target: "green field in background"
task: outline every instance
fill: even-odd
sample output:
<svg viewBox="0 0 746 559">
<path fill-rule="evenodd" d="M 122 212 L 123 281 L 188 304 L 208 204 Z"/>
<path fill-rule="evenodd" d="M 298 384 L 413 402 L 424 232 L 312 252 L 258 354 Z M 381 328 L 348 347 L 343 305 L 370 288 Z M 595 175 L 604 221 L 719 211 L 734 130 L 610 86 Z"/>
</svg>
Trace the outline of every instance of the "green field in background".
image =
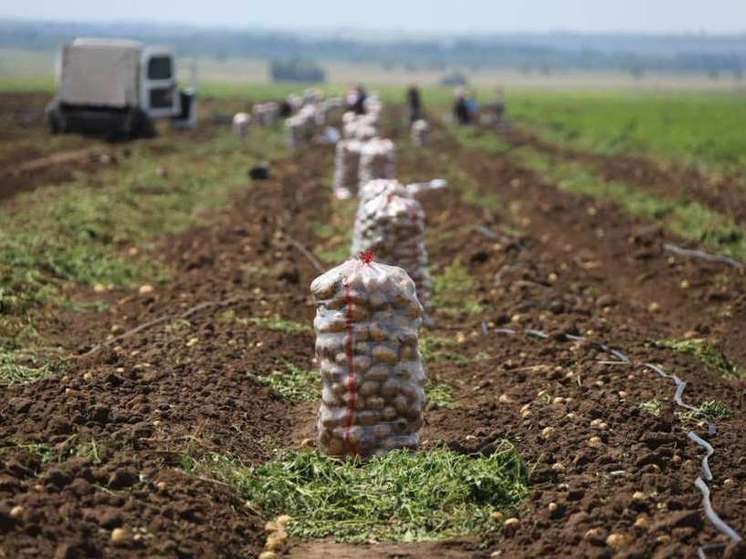
<svg viewBox="0 0 746 559">
<path fill-rule="evenodd" d="M 607 91 L 560 91 L 528 89 L 508 89 L 508 116 L 515 122 L 534 131 L 547 140 L 602 154 L 635 154 L 703 168 L 706 172 L 725 172 L 741 174 L 746 162 L 746 135 L 742 130 L 746 117 L 746 93 L 717 91 L 705 92 L 683 91 L 651 92 Z M 241 83 L 204 81 L 200 86 L 200 95 L 205 98 L 257 100 L 280 99 L 309 87 L 317 87 L 329 95 L 343 95 L 347 86 L 335 84 L 316 85 L 292 83 Z M 54 81 L 51 77 L 0 76 L 0 92 L 54 92 Z M 424 106 L 438 116 L 449 110 L 453 97 L 453 88 L 429 86 L 422 88 Z M 406 86 L 369 84 L 369 90 L 378 92 L 386 103 L 404 103 Z M 482 104 L 493 100 L 493 88 L 479 88 L 476 95 Z"/>
<path fill-rule="evenodd" d="M 632 93 L 610 92 L 524 92 L 512 93 L 509 97 L 509 113 L 511 118 L 551 141 L 568 144 L 581 149 L 606 154 L 631 153 L 701 167 L 708 171 L 723 171 L 741 174 L 746 163 L 746 135 L 743 131 L 743 125 L 746 121 L 746 93 L 702 92 Z"/>
</svg>

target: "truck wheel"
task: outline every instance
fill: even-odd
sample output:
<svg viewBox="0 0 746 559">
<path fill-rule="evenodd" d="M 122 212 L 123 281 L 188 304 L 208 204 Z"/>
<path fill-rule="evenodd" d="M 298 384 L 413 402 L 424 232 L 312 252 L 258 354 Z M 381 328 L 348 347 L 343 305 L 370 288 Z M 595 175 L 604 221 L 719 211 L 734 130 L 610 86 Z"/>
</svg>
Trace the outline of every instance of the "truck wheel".
<svg viewBox="0 0 746 559">
<path fill-rule="evenodd" d="M 47 113 L 47 122 L 50 133 L 54 135 L 66 132 L 62 119 L 57 110 L 52 110 Z"/>
<path fill-rule="evenodd" d="M 132 125 L 130 132 L 130 138 L 152 138 L 157 135 L 155 127 L 153 122 L 145 112 L 141 110 L 137 110 L 133 116 Z"/>
</svg>

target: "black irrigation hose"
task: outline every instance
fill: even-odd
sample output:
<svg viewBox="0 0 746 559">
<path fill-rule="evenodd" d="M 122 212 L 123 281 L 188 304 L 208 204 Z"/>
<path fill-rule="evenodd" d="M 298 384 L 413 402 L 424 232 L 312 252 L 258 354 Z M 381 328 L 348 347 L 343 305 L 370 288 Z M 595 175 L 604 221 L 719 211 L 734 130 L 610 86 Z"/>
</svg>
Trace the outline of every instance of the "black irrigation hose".
<svg viewBox="0 0 746 559">
<path fill-rule="evenodd" d="M 703 479 L 712 482 L 713 477 L 709 464 L 709 459 L 715 451 L 711 444 L 692 431 L 687 432 L 688 438 L 705 450 L 706 454 L 702 459 L 702 476 L 697 477 L 694 484 L 702 494 L 704 514 L 717 530 L 726 536 L 734 543 L 742 542 L 742 536 L 722 519 L 713 508 L 710 496 L 710 488 Z M 682 398 L 687 383 L 674 374 L 666 373 L 660 366 L 649 363 L 638 363 L 666 379 L 671 380 L 675 383 L 676 388 L 673 398 L 676 405 L 692 411 L 699 411 L 694 407 L 685 403 Z M 603 343 L 592 343 L 596 347 L 616 358 L 621 363 L 633 363 L 626 354 Z M 726 548 L 724 544 L 706 544 L 699 547 L 697 552 L 700 559 L 706 559 L 708 551 Z M 543 331 L 532 329 L 525 329 L 521 332 L 530 337 L 546 340 L 553 337 Z M 588 341 L 586 337 L 563 333 L 555 337 L 569 341 Z M 498 334 L 515 335 L 522 333 L 516 329 L 503 327 L 491 330 Z M 707 420 L 708 434 L 714 436 L 717 432 L 716 424 Z M 484 335 L 488 335 L 490 330 L 486 322 L 482 322 L 482 331 Z"/>
</svg>

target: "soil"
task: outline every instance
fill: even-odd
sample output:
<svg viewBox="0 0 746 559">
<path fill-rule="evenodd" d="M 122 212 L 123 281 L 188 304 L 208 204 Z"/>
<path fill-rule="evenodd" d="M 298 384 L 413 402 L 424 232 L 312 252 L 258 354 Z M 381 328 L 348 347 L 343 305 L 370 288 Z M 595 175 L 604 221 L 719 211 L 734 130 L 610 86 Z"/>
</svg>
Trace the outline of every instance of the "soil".
<svg viewBox="0 0 746 559">
<path fill-rule="evenodd" d="M 531 495 L 518 511 L 519 524 L 483 540 L 433 544 L 344 546 L 327 541 L 291 542 L 290 557 L 512 557 L 694 557 L 700 545 L 728 543 L 705 518 L 694 480 L 700 474 L 701 449 L 686 437 L 690 427 L 712 443 L 713 501 L 716 511 L 739 532 L 746 532 L 746 421 L 746 381 L 725 381 L 693 358 L 649 343 L 692 332 L 717 342 L 735 362 L 746 366 L 743 275 L 730 268 L 664 253 L 663 241 L 679 242 L 654 225 L 634 219 L 615 208 L 563 192 L 501 158 L 459 148 L 444 128 L 437 128 L 433 147 L 400 159 L 401 175 L 430 177 L 436 157 L 447 156 L 477 182 L 483 193 L 498 193 L 506 207 L 496 211 L 466 205 L 455 186 L 422 197 L 428 218 L 430 255 L 436 271 L 459 257 L 475 280 L 484 311 L 476 315 L 436 313 L 432 335 L 456 340 L 463 360 L 428 363 L 428 374 L 455 387 L 458 408 L 428 410 L 423 447 L 444 444 L 459 452 L 487 453 L 501 437 L 514 441 L 531 468 Z M 228 208 L 209 214 L 206 224 L 140 249 L 140 258 L 161 258 L 174 272 L 172 281 L 142 295 L 137 289 L 100 293 L 81 291 L 77 298 L 108 301 L 107 311 L 54 313 L 43 326 L 45 333 L 74 357 L 65 374 L 23 386 L 3 387 L 0 417 L 0 557 L 255 557 L 263 548 L 263 518 L 226 485 L 183 473 L 183 457 L 219 452 L 233 455 L 248 464 L 269 460 L 276 448 L 297 445 L 313 432 L 315 405 L 291 405 L 253 379 L 281 368 L 286 360 L 308 369 L 313 366 L 313 333 L 278 333 L 242 319 L 273 315 L 310 325 L 314 314 L 307 287 L 318 272 L 297 244 L 315 253 L 326 242 L 316 236 L 314 223 L 330 223 L 336 209 L 328 182 L 333 157 L 330 148 L 312 147 L 274 164 L 272 179 L 245 185 Z M 574 333 L 621 348 L 637 363 L 655 362 L 689 382 L 683 400 L 693 404 L 716 399 L 728 405 L 732 417 L 718 421 L 715 436 L 698 424 L 685 426 L 675 413 L 673 384 L 640 366 L 616 363 L 593 342 L 567 342 L 559 333 Z M 547 340 L 495 331 L 505 326 L 522 331 L 532 327 L 554 335 Z M 660 417 L 644 412 L 638 405 L 655 397 L 663 403 Z M 161 317 L 174 317 L 119 340 L 112 337 Z M 50 445 L 54 459 L 43 461 L 30 445 Z M 606 542 L 609 533 L 621 534 L 624 545 L 618 553 Z M 112 542 L 112 529 L 125 528 L 123 541 Z M 727 557 L 744 557 L 743 548 L 730 547 Z M 177 318 L 186 311 L 197 308 L 186 321 Z M 393 137 L 404 134 L 402 127 L 390 128 Z"/>
<path fill-rule="evenodd" d="M 732 218 L 739 225 L 743 226 L 746 222 L 746 190 L 741 176 L 706 174 L 695 168 L 672 164 L 640 156 L 624 155 L 606 155 L 589 152 L 550 142 L 527 130 L 513 126 L 501 129 L 502 135 L 514 146 L 528 145 L 538 150 L 569 161 L 578 161 L 589 164 L 596 168 L 604 179 L 610 181 L 618 180 L 650 190 L 657 194 L 677 200 L 692 200 Z"/>
</svg>

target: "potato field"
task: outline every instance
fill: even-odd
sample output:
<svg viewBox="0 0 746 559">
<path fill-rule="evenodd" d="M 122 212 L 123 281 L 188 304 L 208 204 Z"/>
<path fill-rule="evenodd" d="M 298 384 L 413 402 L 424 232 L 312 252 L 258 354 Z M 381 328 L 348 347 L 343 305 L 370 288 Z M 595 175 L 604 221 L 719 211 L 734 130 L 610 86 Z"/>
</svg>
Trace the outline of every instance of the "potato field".
<svg viewBox="0 0 746 559">
<path fill-rule="evenodd" d="M 451 116 L 451 92 L 433 87 L 422 91 L 427 129 L 412 133 L 402 88 L 380 87 L 380 114 L 354 129 L 332 107 L 323 125 L 316 118 L 321 99 L 311 99 L 289 119 L 259 117 L 257 105 L 303 94 L 303 87 L 206 87 L 199 96 L 200 123 L 193 131 L 160 126 L 157 137 L 126 142 L 48 132 L 43 111 L 51 92 L 37 86 L 0 88 L 0 559 L 40 558 L 511 558 L 515 557 L 746 558 L 746 149 L 744 97 L 723 93 L 591 93 L 507 91 L 504 120 L 459 127 Z M 345 191 L 329 125 L 368 146 L 385 137 L 384 164 L 369 177 L 400 182 L 372 198 L 402 205 L 378 229 L 377 205 L 359 214 L 360 192 Z M 356 216 L 364 230 L 355 248 L 373 250 L 310 288 L 315 279 L 349 260 Z M 399 258 L 421 270 L 371 280 Z M 342 277 L 354 269 L 360 290 Z"/>
</svg>

